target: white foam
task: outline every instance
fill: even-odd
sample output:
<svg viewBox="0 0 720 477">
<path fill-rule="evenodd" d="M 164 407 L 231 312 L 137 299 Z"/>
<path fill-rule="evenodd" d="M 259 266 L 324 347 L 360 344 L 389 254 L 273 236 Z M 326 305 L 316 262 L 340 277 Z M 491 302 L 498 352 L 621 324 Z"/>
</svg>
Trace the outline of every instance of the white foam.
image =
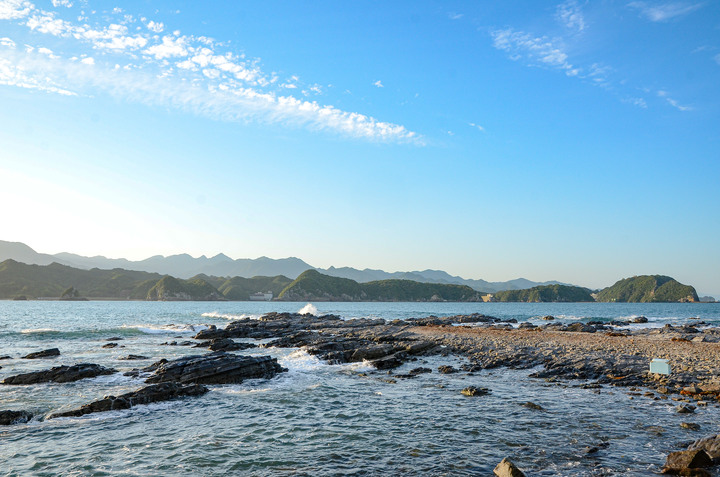
<svg viewBox="0 0 720 477">
<path fill-rule="evenodd" d="M 297 312 L 300 314 L 307 314 L 318 315 L 318 311 L 317 307 L 310 303 L 308 303 L 302 308 Z"/>
<path fill-rule="evenodd" d="M 155 325 L 122 325 L 121 328 L 133 328 L 147 334 L 158 334 L 197 333 L 197 332 L 208 328 L 208 325 L 181 325 L 170 324 L 161 326 Z"/>
<path fill-rule="evenodd" d="M 311 355 L 304 350 L 298 349 L 283 357 L 278 358 L 278 363 L 282 366 L 288 368 L 289 372 L 303 372 L 316 370 L 322 367 L 330 366 L 315 356 Z"/>
<path fill-rule="evenodd" d="M 367 360 L 363 360 L 362 362 L 357 362 L 345 364 L 341 365 L 343 370 L 351 371 L 356 373 L 360 373 L 369 372 L 377 369 Z"/>
<path fill-rule="evenodd" d="M 61 331 L 55 329 L 49 328 L 39 328 L 37 329 L 27 329 L 21 330 L 21 333 L 25 334 L 38 333 L 56 333 Z"/>
<path fill-rule="evenodd" d="M 218 318 L 231 320 L 250 319 L 259 319 L 261 315 L 245 314 L 239 314 L 221 313 L 216 311 L 210 312 L 202 313 L 201 317 Z"/>
</svg>

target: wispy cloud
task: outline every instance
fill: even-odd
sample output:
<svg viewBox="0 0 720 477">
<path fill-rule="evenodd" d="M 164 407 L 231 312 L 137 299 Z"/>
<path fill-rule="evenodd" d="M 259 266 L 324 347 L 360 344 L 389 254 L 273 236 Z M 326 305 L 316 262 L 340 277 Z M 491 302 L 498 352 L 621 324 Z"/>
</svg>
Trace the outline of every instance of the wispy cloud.
<svg viewBox="0 0 720 477">
<path fill-rule="evenodd" d="M 578 32 L 582 32 L 585 28 L 585 23 L 584 16 L 580 7 L 576 0 L 568 0 L 557 6 L 556 13 L 556 17 L 564 26 L 573 31 Z"/>
<path fill-rule="evenodd" d="M 647 19 L 654 22 L 662 22 L 688 14 L 699 9 L 704 6 L 704 3 L 670 2 L 662 3 L 639 1 L 628 2 L 628 6 L 639 11 L 640 14 Z"/>
<path fill-rule="evenodd" d="M 381 88 L 385 87 L 384 86 L 381 81 L 382 80 L 379 80 L 373 83 L 376 87 Z"/>
<path fill-rule="evenodd" d="M 485 132 L 485 128 L 482 126 L 472 122 L 470 122 L 469 125 L 470 126 L 475 128 L 482 132 Z"/>
<path fill-rule="evenodd" d="M 523 31 L 516 31 L 510 28 L 500 30 L 495 30 L 491 32 L 494 47 L 507 52 L 513 60 L 523 59 L 535 66 L 546 66 L 564 71 L 569 76 L 576 76 L 580 71 L 570 63 L 562 45 L 556 40 L 552 40 L 545 36 L 535 36 Z"/>
<path fill-rule="evenodd" d="M 720 65 L 720 54 L 718 54 L 714 56 L 714 59 L 717 64 Z"/>
<path fill-rule="evenodd" d="M 139 22 L 121 10 L 113 11 L 122 19 L 113 23 L 109 20 L 97 27 L 64 19 L 59 13 L 46 11 L 25 0 L 0 0 L 0 20 L 8 20 L 36 32 L 54 37 L 69 50 L 81 52 L 72 57 L 43 54 L 31 45 L 22 51 L 11 38 L 0 38 L 0 84 L 66 95 L 92 95 L 100 92 L 127 100 L 152 105 L 168 106 L 218 120 L 251 121 L 299 127 L 373 141 L 425 144 L 420 136 L 401 125 L 384 122 L 360 113 L 348 111 L 287 95 L 287 91 L 297 91 L 299 95 L 320 94 L 323 90 L 316 84 L 304 85 L 296 75 L 283 80 L 275 73 L 265 74 L 259 65 L 259 60 L 223 51 L 211 38 L 182 35 L 179 31 L 161 35 L 166 25 L 142 18 Z M 69 7 L 70 2 L 58 1 L 56 6 Z"/>
<path fill-rule="evenodd" d="M 680 111 L 690 111 L 694 109 L 689 106 L 682 105 L 677 101 L 669 96 L 669 92 L 660 89 L 657 93 L 658 96 L 665 99 L 667 103 Z"/>
<path fill-rule="evenodd" d="M 459 19 L 463 18 L 464 14 L 455 12 L 451 12 L 449 13 L 448 14 L 448 18 L 452 20 L 459 20 Z"/>
</svg>

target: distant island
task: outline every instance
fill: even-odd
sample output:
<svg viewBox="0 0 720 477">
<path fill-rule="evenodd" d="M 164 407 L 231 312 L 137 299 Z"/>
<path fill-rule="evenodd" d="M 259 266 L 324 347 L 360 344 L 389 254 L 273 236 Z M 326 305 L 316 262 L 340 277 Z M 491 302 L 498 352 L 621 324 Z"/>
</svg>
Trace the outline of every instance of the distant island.
<svg viewBox="0 0 720 477">
<path fill-rule="evenodd" d="M 537 286 L 522 290 L 507 290 L 493 294 L 479 291 L 465 285 L 429 283 L 399 279 L 389 279 L 360 283 L 354 280 L 326 275 L 314 269 L 306 270 L 294 280 L 284 276 L 219 277 L 200 274 L 187 279 L 147 272 L 121 269 L 103 270 L 96 268 L 85 270 L 54 263 L 47 265 L 30 265 L 9 259 L 0 263 L 0 299 L 57 299 L 80 301 L 88 299 L 170 301 L 245 301 L 253 299 L 291 301 L 465 302 L 493 301 L 508 302 L 699 302 L 695 288 L 662 275 L 644 275 L 621 280 L 609 287 L 594 294 L 586 288 L 558 284 Z"/>
</svg>

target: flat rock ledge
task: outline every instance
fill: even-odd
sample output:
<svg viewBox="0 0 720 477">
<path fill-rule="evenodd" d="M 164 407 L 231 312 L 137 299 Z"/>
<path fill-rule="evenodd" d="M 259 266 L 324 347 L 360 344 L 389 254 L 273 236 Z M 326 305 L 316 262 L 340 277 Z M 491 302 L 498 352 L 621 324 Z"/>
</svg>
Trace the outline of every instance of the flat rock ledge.
<svg viewBox="0 0 720 477">
<path fill-rule="evenodd" d="M 60 352 L 58 348 L 52 348 L 50 349 L 44 350 L 37 352 L 30 353 L 21 359 L 36 359 L 51 358 L 59 356 Z"/>
<path fill-rule="evenodd" d="M 260 378 L 269 379 L 287 370 L 278 364 L 277 359 L 267 356 L 254 357 L 237 355 L 221 351 L 202 355 L 187 356 L 169 361 L 163 360 L 139 371 L 144 372 L 152 371 L 152 375 L 146 379 L 146 383 L 161 383 L 168 382 L 206 384 L 238 384 L 247 379 L 255 379 Z"/>
<path fill-rule="evenodd" d="M 61 417 L 78 417 L 92 413 L 128 409 L 135 406 L 176 399 L 188 396 L 198 396 L 206 393 L 209 390 L 204 386 L 196 384 L 186 385 L 169 382 L 167 383 L 154 384 L 143 388 L 137 391 L 117 396 L 107 396 L 102 399 L 83 406 L 77 409 L 50 415 L 49 419 Z"/>
<path fill-rule="evenodd" d="M 20 411 L 4 410 L 0 412 L 0 425 L 11 425 L 25 423 L 32 419 L 33 414 L 27 411 Z"/>
<path fill-rule="evenodd" d="M 72 382 L 87 378 L 92 378 L 97 376 L 114 374 L 118 371 L 111 368 L 107 368 L 96 364 L 84 363 L 71 366 L 60 366 L 45 370 L 12 376 L 4 379 L 1 384 L 10 385 L 25 385 L 49 382 L 65 383 Z"/>
</svg>

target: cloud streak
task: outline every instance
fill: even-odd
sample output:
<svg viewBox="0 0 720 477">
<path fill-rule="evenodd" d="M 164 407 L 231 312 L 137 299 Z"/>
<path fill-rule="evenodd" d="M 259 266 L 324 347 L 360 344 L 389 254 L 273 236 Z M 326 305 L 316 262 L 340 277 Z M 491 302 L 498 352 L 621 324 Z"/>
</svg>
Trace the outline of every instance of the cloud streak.
<svg viewBox="0 0 720 477">
<path fill-rule="evenodd" d="M 304 95 L 322 93 L 319 85 L 302 85 L 296 75 L 282 81 L 275 73 L 265 74 L 259 66 L 259 60 L 219 51 L 213 39 L 183 35 L 178 31 L 162 35 L 164 24 L 142 18 L 139 22 L 125 14 L 122 21 L 98 26 L 79 24 L 60 18 L 57 12 L 48 12 L 25 0 L 0 0 L 0 19 L 23 25 L 33 32 L 48 35 L 62 42 L 66 49 L 80 50 L 81 54 L 69 57 L 41 54 L 31 45 L 24 50 L 17 48 L 13 39 L 4 37 L 0 43 L 0 84 L 66 95 L 92 95 L 101 92 L 126 100 L 152 105 L 168 106 L 216 120 L 268 123 L 327 132 L 368 141 L 424 144 L 422 137 L 400 125 L 382 121 L 360 113 L 347 111 L 288 95 L 288 91 L 297 91 Z M 57 2 L 57 6 L 68 7 L 69 2 Z"/>
<path fill-rule="evenodd" d="M 653 22 L 664 22 L 674 18 L 686 15 L 695 11 L 704 6 L 703 3 L 668 2 L 659 4 L 655 3 L 650 3 L 642 1 L 635 1 L 628 3 L 628 6 L 637 10 L 645 18 Z"/>
</svg>

